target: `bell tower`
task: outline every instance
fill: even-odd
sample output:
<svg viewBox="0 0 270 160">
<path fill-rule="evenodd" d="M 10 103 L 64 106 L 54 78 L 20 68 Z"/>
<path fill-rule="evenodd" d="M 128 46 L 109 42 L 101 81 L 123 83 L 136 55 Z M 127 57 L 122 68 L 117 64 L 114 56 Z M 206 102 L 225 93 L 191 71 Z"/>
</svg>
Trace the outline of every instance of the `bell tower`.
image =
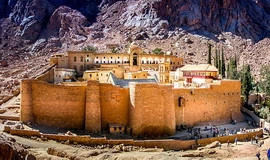
<svg viewBox="0 0 270 160">
<path fill-rule="evenodd" d="M 169 79 L 170 73 L 170 64 L 169 62 L 165 62 L 163 63 L 159 63 L 159 83 L 168 84 L 170 83 Z"/>
</svg>

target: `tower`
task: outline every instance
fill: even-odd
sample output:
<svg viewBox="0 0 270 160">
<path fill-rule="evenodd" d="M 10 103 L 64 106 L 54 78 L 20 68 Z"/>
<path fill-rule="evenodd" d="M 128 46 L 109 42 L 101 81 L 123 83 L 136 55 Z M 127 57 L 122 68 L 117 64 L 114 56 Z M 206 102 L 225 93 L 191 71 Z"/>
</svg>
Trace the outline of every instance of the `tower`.
<svg viewBox="0 0 270 160">
<path fill-rule="evenodd" d="M 165 62 L 163 63 L 159 63 L 159 83 L 163 83 L 166 84 L 170 83 L 169 79 L 170 75 L 170 62 Z"/>
<path fill-rule="evenodd" d="M 130 59 L 129 57 L 130 61 L 129 59 L 130 65 L 130 71 L 136 71 L 140 70 L 141 66 L 141 58 L 142 50 L 139 46 L 134 43 L 133 42 L 130 46 L 128 53 L 129 53 Z"/>
</svg>

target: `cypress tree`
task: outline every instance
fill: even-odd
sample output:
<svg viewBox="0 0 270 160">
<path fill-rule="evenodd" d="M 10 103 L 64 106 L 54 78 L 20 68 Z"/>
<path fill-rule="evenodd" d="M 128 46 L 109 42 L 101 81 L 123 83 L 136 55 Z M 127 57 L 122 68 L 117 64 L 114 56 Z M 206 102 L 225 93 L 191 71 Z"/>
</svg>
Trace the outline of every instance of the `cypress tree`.
<svg viewBox="0 0 270 160">
<path fill-rule="evenodd" d="M 227 71 L 226 69 L 227 73 L 226 78 L 229 79 L 230 79 L 230 69 L 231 61 L 231 57 L 229 61 L 227 64 Z"/>
<path fill-rule="evenodd" d="M 208 59 L 207 63 L 210 64 L 211 64 L 211 50 L 212 46 L 209 42 L 208 44 Z"/>
<path fill-rule="evenodd" d="M 219 55 L 219 65 L 218 66 L 219 74 L 222 75 L 222 64 L 221 66 L 222 63 Z"/>
<path fill-rule="evenodd" d="M 225 64 L 225 60 L 223 51 L 223 47 L 222 50 L 222 51 L 221 55 L 222 53 L 221 58 L 221 72 L 222 70 L 221 74 L 222 72 L 222 77 L 225 77 L 225 73 L 226 69 Z"/>
<path fill-rule="evenodd" d="M 218 60 L 219 62 L 218 55 L 218 51 L 219 50 L 215 49 L 215 54 L 214 65 L 217 69 L 218 67 Z"/>
<path fill-rule="evenodd" d="M 242 86 L 241 88 L 242 96 L 243 94 L 247 103 L 248 101 L 249 94 L 252 89 L 252 78 L 250 70 L 250 66 L 248 65 L 244 66 L 243 67 L 241 77 L 241 84 Z"/>
</svg>

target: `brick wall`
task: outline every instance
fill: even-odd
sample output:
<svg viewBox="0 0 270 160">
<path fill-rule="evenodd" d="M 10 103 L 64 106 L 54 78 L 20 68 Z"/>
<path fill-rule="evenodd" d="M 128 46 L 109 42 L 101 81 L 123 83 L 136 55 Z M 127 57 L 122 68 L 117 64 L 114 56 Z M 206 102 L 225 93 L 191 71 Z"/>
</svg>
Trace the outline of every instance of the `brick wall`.
<svg viewBox="0 0 270 160">
<path fill-rule="evenodd" d="M 126 125 L 128 124 L 128 114 L 129 94 L 129 89 L 127 88 L 121 88 L 118 86 L 114 86 L 111 84 L 100 84 L 100 93 L 101 119 L 102 129 L 108 129 L 108 124 L 111 123 Z"/>
<path fill-rule="evenodd" d="M 86 98 L 85 117 L 85 129 L 88 131 L 94 132 L 95 131 L 101 131 L 101 118 L 100 99 L 100 91 L 99 82 L 97 81 L 88 81 L 87 83 L 86 94 Z"/>
<path fill-rule="evenodd" d="M 42 74 L 36 78 L 37 80 L 45 82 L 54 82 L 54 73 L 55 67 L 51 68 L 43 74 Z"/>
<path fill-rule="evenodd" d="M 132 129 L 132 134 L 138 136 L 145 135 L 154 136 L 166 134 L 170 135 L 175 133 L 175 115 L 173 101 L 172 90 L 171 86 L 166 85 L 150 84 L 140 84 L 132 83 L 130 85 L 130 89 L 131 103 L 129 111 L 129 118 L 130 118 L 129 122 Z"/>
<path fill-rule="evenodd" d="M 21 119 L 23 122 L 32 121 L 38 124 L 50 126 L 53 126 L 67 128 L 77 128 L 82 129 L 84 128 L 85 106 L 85 86 L 75 86 L 53 85 L 49 84 L 38 81 L 31 80 L 22 82 L 23 90 L 22 94 L 21 115 Z"/>
<path fill-rule="evenodd" d="M 222 81 L 220 85 L 214 85 L 210 88 L 200 89 L 202 88 L 188 89 L 173 89 L 174 95 L 174 104 L 175 108 L 176 124 L 179 125 L 183 124 L 192 126 L 195 125 L 199 125 L 211 123 L 212 124 L 227 123 L 231 123 L 231 117 L 238 122 L 243 120 L 243 117 L 240 111 L 241 100 L 240 89 L 240 81 Z M 179 97 L 183 97 L 181 106 L 180 108 L 178 102 Z"/>
</svg>

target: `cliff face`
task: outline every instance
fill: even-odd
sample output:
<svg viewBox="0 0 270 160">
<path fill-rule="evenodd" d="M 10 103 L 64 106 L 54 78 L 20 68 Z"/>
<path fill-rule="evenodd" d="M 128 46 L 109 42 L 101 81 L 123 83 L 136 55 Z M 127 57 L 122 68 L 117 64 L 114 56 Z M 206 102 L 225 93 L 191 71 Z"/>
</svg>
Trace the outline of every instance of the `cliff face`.
<svg viewBox="0 0 270 160">
<path fill-rule="evenodd" d="M 130 40 L 151 39 L 166 39 L 176 34 L 178 29 L 180 28 L 190 33 L 195 32 L 207 32 L 213 34 L 219 34 L 223 32 L 230 32 L 243 38 L 252 40 L 257 42 L 264 38 L 269 36 L 270 26 L 270 0 L 203 0 L 153 0 L 149 1 L 141 0 L 46 0 L 1 0 L 0 5 L 0 55 L 4 56 L 8 53 L 12 55 L 16 54 L 19 55 L 23 53 L 30 54 L 47 54 L 50 52 L 54 52 L 65 46 L 83 44 L 89 40 L 98 39 L 105 41 L 109 31 L 120 31 L 120 33 Z"/>
<path fill-rule="evenodd" d="M 126 11 L 122 14 L 120 18 L 125 26 L 140 27 L 148 27 L 152 28 L 159 27 L 161 19 L 166 21 L 161 23 L 166 24 L 166 28 L 172 29 L 178 27 L 186 29 L 187 31 L 202 30 L 217 34 L 223 32 L 230 32 L 237 35 L 257 41 L 269 35 L 265 34 L 270 31 L 269 24 L 269 1 L 263 0 L 257 3 L 252 0 L 241 0 L 237 1 L 233 0 L 194 0 L 155 0 L 150 2 L 140 1 L 129 3 Z"/>
</svg>

